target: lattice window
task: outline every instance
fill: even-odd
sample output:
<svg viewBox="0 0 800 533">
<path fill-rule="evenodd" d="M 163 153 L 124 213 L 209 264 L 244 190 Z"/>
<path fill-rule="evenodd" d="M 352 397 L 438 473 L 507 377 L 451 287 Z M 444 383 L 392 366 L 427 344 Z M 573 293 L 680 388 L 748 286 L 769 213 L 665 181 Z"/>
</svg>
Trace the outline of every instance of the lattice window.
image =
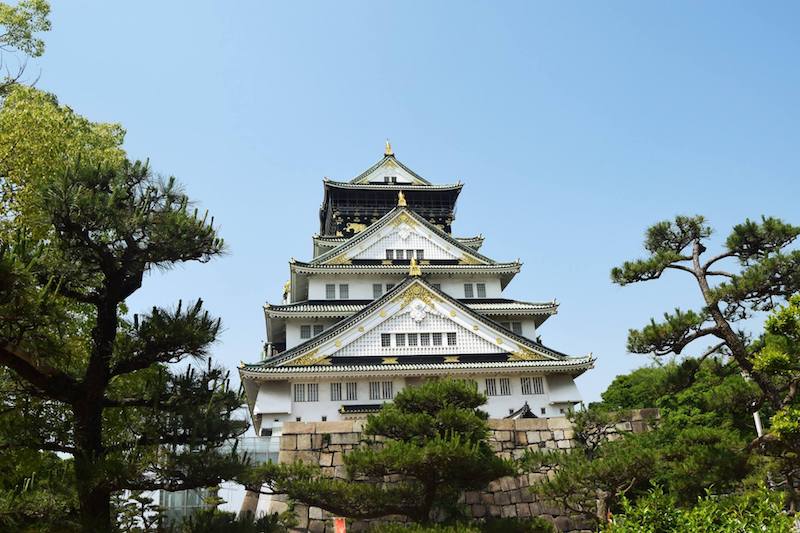
<svg viewBox="0 0 800 533">
<path fill-rule="evenodd" d="M 406 337 L 405 339 L 405 334 L 401 333 L 397 333 L 396 335 L 395 333 L 395 345 L 398 347 L 404 347 L 406 343 L 405 344 Z"/>
<path fill-rule="evenodd" d="M 294 384 L 294 402 L 305 402 L 306 394 L 306 389 L 305 384 Z"/>
<path fill-rule="evenodd" d="M 486 378 L 485 381 L 485 391 L 487 396 L 497 396 L 497 386 L 495 378 Z"/>
<path fill-rule="evenodd" d="M 303 339 L 310 339 L 311 337 L 311 326 L 309 325 L 301 325 L 300 328 L 300 338 Z"/>
<path fill-rule="evenodd" d="M 485 298 L 486 296 L 486 284 L 484 283 L 477 283 L 476 285 L 477 293 L 477 297 L 480 298 Z"/>
<path fill-rule="evenodd" d="M 346 400 L 350 401 L 358 399 L 358 388 L 356 382 L 346 382 Z"/>
<path fill-rule="evenodd" d="M 386 249 L 386 259 L 390 260 L 394 259 L 394 250 L 390 249 Z"/>
<path fill-rule="evenodd" d="M 469 283 L 465 283 L 464 286 L 464 292 L 465 298 L 472 298 L 474 297 L 473 284 Z"/>
<path fill-rule="evenodd" d="M 373 284 L 373 298 L 377 299 L 378 298 L 382 296 L 382 284 Z"/>
<path fill-rule="evenodd" d="M 381 334 L 381 346 L 384 347 L 390 347 L 391 345 L 391 335 L 387 333 L 383 333 L 385 334 Z"/>
<path fill-rule="evenodd" d="M 380 394 L 381 396 L 381 382 L 369 382 L 369 400 L 376 400 L 381 399 Z"/>
<path fill-rule="evenodd" d="M 420 333 L 420 345 L 423 346 L 429 346 L 430 344 L 430 333 Z"/>
<path fill-rule="evenodd" d="M 435 346 L 441 346 L 442 344 L 442 333 L 436 332 L 431 334 L 432 338 L 432 344 Z"/>
<path fill-rule="evenodd" d="M 340 284 L 339 287 L 339 298 L 342 299 L 349 299 L 349 285 L 347 284 Z"/>
<path fill-rule="evenodd" d="M 335 299 L 336 297 L 336 288 L 335 284 L 327 284 L 325 285 L 326 291 L 326 299 Z"/>
<path fill-rule="evenodd" d="M 457 337 L 456 332 L 448 332 L 447 335 L 447 345 L 450 346 L 455 346 L 457 343 Z"/>
<path fill-rule="evenodd" d="M 500 395 L 511 395 L 511 388 L 510 379 L 508 378 L 501 378 L 499 379 L 500 385 Z"/>
<path fill-rule="evenodd" d="M 408 345 L 409 347 L 418 345 L 418 334 L 416 333 L 408 333 L 407 336 Z"/>
<path fill-rule="evenodd" d="M 341 401 L 342 397 L 342 383 L 330 383 L 330 397 L 331 401 Z"/>
<path fill-rule="evenodd" d="M 393 381 L 384 381 L 381 388 L 382 390 L 382 399 L 393 399 Z"/>
<path fill-rule="evenodd" d="M 402 225 L 386 236 L 377 240 L 353 257 L 357 259 L 409 259 L 415 255 L 419 261 L 423 257 L 429 259 L 458 259 L 454 253 L 446 251 L 437 239 L 432 240 L 418 233 L 409 227 Z M 413 255 L 406 255 L 410 248 Z M 422 257 L 418 254 L 422 249 Z M 391 250 L 391 257 L 388 255 Z"/>
<path fill-rule="evenodd" d="M 424 249 L 417 249 L 416 252 L 416 259 L 419 260 L 425 259 L 424 258 Z"/>
<path fill-rule="evenodd" d="M 387 292 L 391 290 L 395 285 L 396 284 L 386 284 L 386 290 Z"/>
<path fill-rule="evenodd" d="M 307 402 L 317 402 L 319 399 L 319 384 L 315 383 L 307 384 Z"/>
</svg>

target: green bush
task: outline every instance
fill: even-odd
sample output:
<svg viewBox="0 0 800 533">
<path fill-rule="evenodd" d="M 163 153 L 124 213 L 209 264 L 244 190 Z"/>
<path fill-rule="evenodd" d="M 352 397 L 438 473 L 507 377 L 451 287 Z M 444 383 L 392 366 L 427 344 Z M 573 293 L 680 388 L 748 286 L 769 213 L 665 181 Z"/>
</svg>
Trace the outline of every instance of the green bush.
<svg viewBox="0 0 800 533">
<path fill-rule="evenodd" d="M 498 519 L 490 519 L 484 522 L 474 522 L 462 524 L 449 525 L 439 524 L 426 525 L 393 523 L 378 525 L 370 529 L 374 533 L 554 533 L 555 529 L 551 523 L 541 518 L 524 519 L 510 518 L 502 518 Z"/>
<path fill-rule="evenodd" d="M 698 499 L 696 505 L 685 509 L 676 506 L 675 498 L 665 494 L 660 488 L 656 488 L 632 503 L 626 500 L 622 502 L 623 512 L 615 516 L 612 523 L 603 530 L 609 533 L 748 533 L 756 531 L 767 533 L 789 533 L 792 529 L 792 520 L 783 510 L 783 494 L 776 492 L 771 492 L 764 488 L 741 495 L 719 496 L 708 495 Z"/>
</svg>

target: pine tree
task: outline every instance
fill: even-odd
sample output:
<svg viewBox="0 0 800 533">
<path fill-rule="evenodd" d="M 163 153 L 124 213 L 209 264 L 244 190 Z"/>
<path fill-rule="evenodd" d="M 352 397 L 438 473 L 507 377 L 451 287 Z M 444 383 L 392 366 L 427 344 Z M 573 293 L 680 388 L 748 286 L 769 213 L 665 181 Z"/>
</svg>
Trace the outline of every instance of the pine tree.
<svg viewBox="0 0 800 533">
<path fill-rule="evenodd" d="M 32 240 L 22 224 L 0 247 L 0 365 L 6 366 L 0 423 L 11 424 L 13 438 L 0 443 L 3 447 L 23 447 L 67 453 L 74 457 L 74 472 L 83 532 L 112 531 L 111 496 L 122 490 L 177 490 L 214 485 L 241 472 L 242 460 L 235 452 L 219 453 L 216 448 L 245 431 L 246 423 L 232 416 L 242 403 L 241 394 L 230 389 L 226 370 L 212 365 L 207 352 L 220 330 L 220 322 L 203 309 L 201 301 L 126 317 L 125 300 L 141 287 L 145 273 L 189 261 L 206 262 L 224 251 L 211 219 L 198 215 L 173 179 L 155 179 L 146 164 L 124 162 L 109 168 L 76 166 L 57 179 L 42 179 L 25 184 L 35 210 L 50 225 L 44 239 Z M 188 359 L 204 362 L 200 370 L 189 367 L 175 374 L 167 366 Z"/>
<path fill-rule="evenodd" d="M 488 446 L 488 415 L 478 408 L 487 401 L 471 384 L 452 380 L 440 380 L 405 389 L 398 394 L 393 403 L 385 405 L 378 414 L 370 416 L 364 428 L 365 445 L 343 456 L 349 480 L 327 478 L 322 475 L 318 466 L 297 462 L 287 465 L 268 464 L 254 471 L 245 484 L 257 492 L 265 482 L 273 494 L 286 494 L 291 498 L 350 518 L 374 518 L 391 515 L 403 515 L 416 522 L 425 523 L 455 513 L 460 491 L 481 489 L 492 480 L 514 473 L 511 463 L 497 457 Z"/>
</svg>

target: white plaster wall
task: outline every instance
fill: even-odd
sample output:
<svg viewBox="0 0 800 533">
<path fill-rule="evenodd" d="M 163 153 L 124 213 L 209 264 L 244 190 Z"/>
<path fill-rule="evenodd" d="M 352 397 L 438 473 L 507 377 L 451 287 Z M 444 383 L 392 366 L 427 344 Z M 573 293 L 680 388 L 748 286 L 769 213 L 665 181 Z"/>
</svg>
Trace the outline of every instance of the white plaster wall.
<svg viewBox="0 0 800 533">
<path fill-rule="evenodd" d="M 313 324 L 322 324 L 325 330 L 326 330 L 338 321 L 335 319 L 325 319 L 321 318 L 317 319 L 309 318 L 304 318 L 302 319 L 286 319 L 286 345 L 287 349 L 291 348 L 309 339 L 300 339 L 300 325 L 312 325 L 312 339 L 313 337 Z"/>
<path fill-rule="evenodd" d="M 334 276 L 314 275 L 309 277 L 308 300 L 326 300 L 325 284 L 335 284 L 337 288 L 336 299 L 340 299 L 338 285 L 343 284 L 349 284 L 349 299 L 373 299 L 373 293 L 372 284 L 381 283 L 385 287 L 386 283 L 399 284 L 405 276 L 368 275 L 348 276 L 338 275 Z M 442 291 L 454 298 L 461 299 L 465 298 L 464 283 L 486 283 L 486 298 L 502 298 L 500 278 L 489 276 L 452 276 L 444 274 L 437 275 L 431 274 L 426 277 L 426 281 L 433 284 L 439 284 Z M 422 265 L 423 273 L 426 266 Z"/>
<path fill-rule="evenodd" d="M 350 380 L 343 378 L 334 380 L 314 381 L 319 384 L 319 402 L 292 402 L 292 384 L 285 380 L 274 388 L 286 391 L 284 400 L 291 403 L 291 414 L 264 414 L 262 418 L 262 428 L 272 427 L 276 418 L 280 421 L 294 421 L 298 416 L 303 421 L 321 421 L 324 415 L 330 421 L 343 419 L 338 411 L 342 404 L 374 404 L 384 400 L 369 400 L 369 381 L 393 381 L 395 396 L 407 383 L 416 385 L 422 380 L 418 378 L 386 377 L 377 377 L 370 379 L 358 379 Z M 468 378 L 476 381 L 480 392 L 485 392 L 485 378 L 496 378 L 499 393 L 499 378 L 508 376 L 511 386 L 511 396 L 489 396 L 487 404 L 481 408 L 488 412 L 491 418 L 503 418 L 509 415 L 509 410 L 516 412 L 526 401 L 537 417 L 561 416 L 561 410 L 571 407 L 572 403 L 556 403 L 551 405 L 551 381 L 555 378 L 557 382 L 565 385 L 573 380 L 571 376 L 566 375 L 544 376 L 544 394 L 536 394 L 522 395 L 520 377 L 535 377 L 540 375 L 532 373 L 525 375 L 481 375 L 471 376 L 459 374 L 458 378 Z M 358 399 L 353 401 L 330 401 L 330 385 L 331 381 L 341 382 L 343 398 L 346 394 L 345 381 L 354 381 L 358 382 Z M 299 379 L 298 383 L 310 383 Z M 545 408 L 545 415 L 540 411 Z"/>
<path fill-rule="evenodd" d="M 355 254 L 352 258 L 359 259 L 386 259 L 386 249 L 395 250 L 399 249 L 406 250 L 423 250 L 423 259 L 450 260 L 459 259 L 463 253 L 456 248 L 449 244 L 445 245 L 444 241 L 437 239 L 433 240 L 429 237 L 422 235 L 406 224 L 402 224 L 361 251 Z M 445 247 L 450 248 L 449 252 Z"/>
</svg>

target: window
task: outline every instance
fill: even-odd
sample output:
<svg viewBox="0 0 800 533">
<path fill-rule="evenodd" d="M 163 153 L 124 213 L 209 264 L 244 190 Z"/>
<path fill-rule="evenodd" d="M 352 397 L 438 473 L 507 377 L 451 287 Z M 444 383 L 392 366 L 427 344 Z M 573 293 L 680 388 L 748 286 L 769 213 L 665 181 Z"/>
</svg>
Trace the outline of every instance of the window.
<svg viewBox="0 0 800 533">
<path fill-rule="evenodd" d="M 486 296 L 486 287 L 485 283 L 478 283 L 476 284 L 477 290 L 477 296 L 480 298 L 485 298 Z"/>
<path fill-rule="evenodd" d="M 349 285 L 347 284 L 340 284 L 339 287 L 339 298 L 342 299 L 348 299 L 349 297 Z"/>
<path fill-rule="evenodd" d="M 473 298 L 474 296 L 473 289 L 473 285 L 471 284 L 464 284 L 464 290 L 465 298 Z"/>
<path fill-rule="evenodd" d="M 511 391 L 510 378 L 500 378 L 500 395 L 511 395 Z"/>
<path fill-rule="evenodd" d="M 314 336 L 318 335 L 322 333 L 324 329 L 324 325 L 320 324 L 316 324 L 314 325 L 313 326 L 313 332 Z"/>
<path fill-rule="evenodd" d="M 422 249 L 417 249 L 416 252 L 416 259 L 418 260 L 422 260 L 424 257 L 424 250 Z"/>
<path fill-rule="evenodd" d="M 373 298 L 377 298 L 381 297 L 382 293 L 382 284 L 373 284 Z"/>
<path fill-rule="evenodd" d="M 540 410 L 541 414 L 544 415 L 546 414 L 546 408 L 542 407 Z"/>
<path fill-rule="evenodd" d="M 375 400 L 380 399 L 380 393 L 381 391 L 380 386 L 380 382 L 369 382 L 369 400 Z"/>
<path fill-rule="evenodd" d="M 521 388 L 522 394 L 527 395 L 531 394 L 531 378 L 527 377 L 522 377 L 520 380 L 521 384 Z"/>
<path fill-rule="evenodd" d="M 303 339 L 307 339 L 311 338 L 311 326 L 309 325 L 301 325 L 300 328 L 300 338 Z"/>
<path fill-rule="evenodd" d="M 391 345 L 391 335 L 387 333 L 382 333 L 381 336 L 381 346 L 384 347 L 390 347 Z"/>
<path fill-rule="evenodd" d="M 390 249 L 386 249 L 386 259 L 390 260 L 394 259 L 394 250 Z"/>
<path fill-rule="evenodd" d="M 430 344 L 430 334 L 428 333 L 420 333 L 420 345 L 423 346 L 429 346 Z"/>
<path fill-rule="evenodd" d="M 404 346 L 405 346 L 405 334 L 401 333 L 397 333 L 396 335 L 395 333 L 395 345 L 399 347 Z"/>
<path fill-rule="evenodd" d="M 406 250 L 406 258 L 407 260 L 411 260 L 414 256 L 414 250 Z"/>
<path fill-rule="evenodd" d="M 305 384 L 294 384 L 294 402 L 305 402 Z"/>
<path fill-rule="evenodd" d="M 325 285 L 326 291 L 326 299 L 335 299 L 336 297 L 336 289 L 335 284 L 327 284 Z"/>
<path fill-rule="evenodd" d="M 515 333 L 519 335 L 522 335 L 522 326 L 521 322 L 511 322 L 511 327 L 510 329 Z"/>
<path fill-rule="evenodd" d="M 432 333 L 432 344 L 435 346 L 441 346 L 442 344 L 442 333 Z"/>
<path fill-rule="evenodd" d="M 319 399 L 319 383 L 311 383 L 307 385 L 307 402 L 317 402 Z"/>
<path fill-rule="evenodd" d="M 447 345 L 450 346 L 454 346 L 457 344 L 456 339 L 456 332 L 448 332 L 447 335 Z"/>
<path fill-rule="evenodd" d="M 383 381 L 382 384 L 382 394 L 383 399 L 393 399 L 393 381 Z"/>
<path fill-rule="evenodd" d="M 340 401 L 342 398 L 342 383 L 330 383 L 330 397 L 331 401 Z"/>
<path fill-rule="evenodd" d="M 521 381 L 521 386 L 522 394 L 529 395 L 535 394 L 538 395 L 544 394 L 543 377 L 523 377 L 519 380 Z"/>
<path fill-rule="evenodd" d="M 391 290 L 395 285 L 396 284 L 386 284 L 386 290 L 387 292 Z"/>
<path fill-rule="evenodd" d="M 357 387 L 357 382 L 346 382 L 346 400 L 358 400 Z"/>
<path fill-rule="evenodd" d="M 418 337 L 417 333 L 409 333 L 407 334 L 408 346 L 417 346 L 418 344 Z"/>
<path fill-rule="evenodd" d="M 485 380 L 485 390 L 487 396 L 493 396 L 497 395 L 496 379 L 490 378 Z"/>
<path fill-rule="evenodd" d="M 432 284 L 432 287 L 438 290 L 441 290 L 441 284 L 437 283 L 433 283 L 435 284 Z"/>
</svg>

